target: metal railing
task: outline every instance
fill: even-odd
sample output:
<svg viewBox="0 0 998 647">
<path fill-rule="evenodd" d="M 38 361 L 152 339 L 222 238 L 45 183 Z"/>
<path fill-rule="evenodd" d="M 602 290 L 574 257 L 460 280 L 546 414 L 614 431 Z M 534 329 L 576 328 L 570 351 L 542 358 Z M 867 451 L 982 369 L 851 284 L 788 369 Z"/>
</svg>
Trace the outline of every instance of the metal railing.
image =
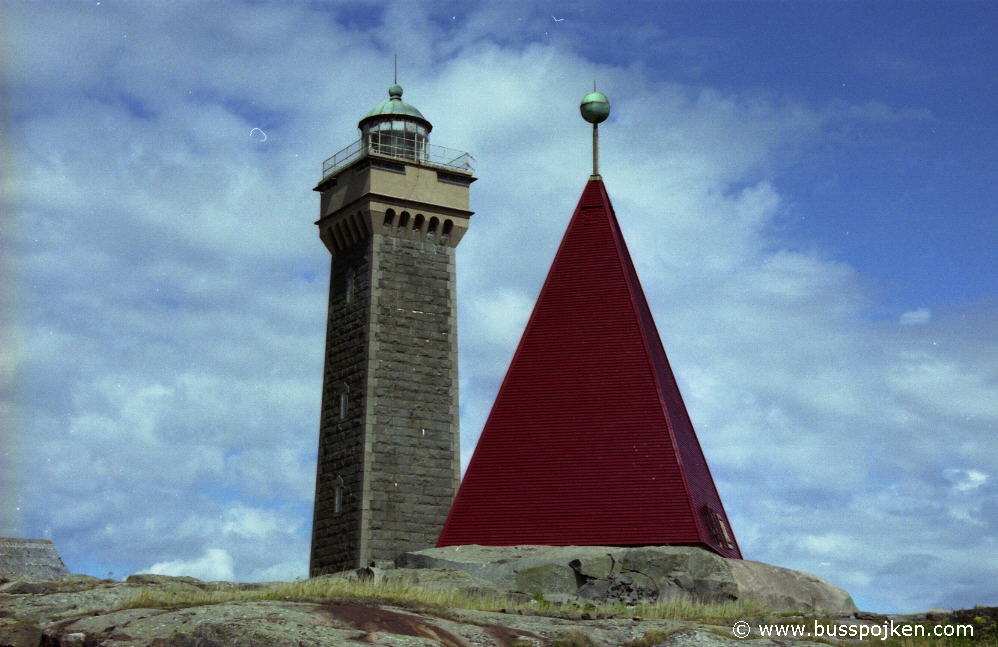
<svg viewBox="0 0 998 647">
<path fill-rule="evenodd" d="M 430 144 L 412 134 L 399 135 L 383 133 L 371 133 L 365 138 L 359 139 L 323 161 L 322 172 L 323 179 L 354 161 L 371 154 L 398 159 L 415 161 L 467 172 L 473 172 L 473 157 L 466 152 Z"/>
</svg>

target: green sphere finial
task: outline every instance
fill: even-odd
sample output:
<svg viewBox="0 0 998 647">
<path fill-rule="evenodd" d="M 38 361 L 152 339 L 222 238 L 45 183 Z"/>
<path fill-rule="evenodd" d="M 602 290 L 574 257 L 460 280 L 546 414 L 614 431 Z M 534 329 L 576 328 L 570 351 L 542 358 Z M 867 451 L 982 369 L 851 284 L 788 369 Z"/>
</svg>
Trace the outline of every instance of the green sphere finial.
<svg viewBox="0 0 998 647">
<path fill-rule="evenodd" d="M 610 113 L 610 104 L 607 97 L 603 93 L 594 91 L 585 95 L 581 102 L 580 109 L 583 119 L 590 123 L 597 124 L 606 120 Z"/>
<path fill-rule="evenodd" d="M 388 93 L 391 99 L 396 100 L 401 100 L 403 92 L 403 88 L 396 83 L 389 87 Z"/>
</svg>

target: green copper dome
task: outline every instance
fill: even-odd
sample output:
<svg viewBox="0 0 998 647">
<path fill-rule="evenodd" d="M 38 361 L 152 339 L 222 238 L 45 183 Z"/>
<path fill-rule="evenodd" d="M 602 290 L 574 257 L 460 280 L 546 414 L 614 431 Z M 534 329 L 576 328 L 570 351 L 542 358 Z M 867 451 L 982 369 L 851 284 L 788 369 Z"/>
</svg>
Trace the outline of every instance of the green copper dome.
<svg viewBox="0 0 998 647">
<path fill-rule="evenodd" d="M 585 95 L 581 102 L 580 109 L 583 118 L 588 122 L 596 124 L 600 123 L 606 119 L 610 112 L 610 105 L 607 97 L 603 93 L 594 91 Z"/>
<path fill-rule="evenodd" d="M 375 107 L 362 119 L 358 125 L 362 128 L 364 123 L 373 118 L 396 115 L 400 116 L 413 118 L 422 122 L 426 125 L 428 129 L 433 127 L 430 124 L 417 108 L 402 100 L 403 88 L 397 84 L 393 84 L 389 89 L 389 99 L 381 103 Z"/>
</svg>

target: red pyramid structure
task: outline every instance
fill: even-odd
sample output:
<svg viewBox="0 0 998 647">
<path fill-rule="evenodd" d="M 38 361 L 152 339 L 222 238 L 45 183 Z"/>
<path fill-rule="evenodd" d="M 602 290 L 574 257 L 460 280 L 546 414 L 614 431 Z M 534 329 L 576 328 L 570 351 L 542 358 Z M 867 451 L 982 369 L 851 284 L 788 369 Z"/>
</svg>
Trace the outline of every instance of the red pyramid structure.
<svg viewBox="0 0 998 647">
<path fill-rule="evenodd" d="M 727 557 L 742 557 L 693 428 L 602 181 L 589 180 L 559 248 L 436 545 L 598 545 L 621 546 L 677 544 L 701 546 Z"/>
</svg>

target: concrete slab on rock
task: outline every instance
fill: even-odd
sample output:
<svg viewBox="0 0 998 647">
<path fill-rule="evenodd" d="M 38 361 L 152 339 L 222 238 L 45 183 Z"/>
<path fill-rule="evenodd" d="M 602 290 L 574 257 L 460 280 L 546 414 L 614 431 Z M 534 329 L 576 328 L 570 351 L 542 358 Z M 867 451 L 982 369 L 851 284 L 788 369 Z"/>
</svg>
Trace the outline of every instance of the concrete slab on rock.
<svg viewBox="0 0 998 647">
<path fill-rule="evenodd" d="M 580 601 L 637 603 L 685 596 L 707 602 L 747 601 L 756 602 L 773 611 L 795 610 L 850 614 L 857 610 L 849 594 L 833 584 L 814 575 L 753 561 L 728 559 L 700 548 L 679 546 L 614 547 L 580 546 L 490 546 L 466 545 L 421 550 L 402 554 L 395 562 L 398 569 L 452 569 L 490 583 L 502 592 L 546 596 L 550 599 L 576 598 Z"/>
<path fill-rule="evenodd" d="M 0 580 L 22 579 L 47 580 L 65 578 L 69 572 L 51 541 L 42 539 L 25 539 L 0 537 Z"/>
</svg>

